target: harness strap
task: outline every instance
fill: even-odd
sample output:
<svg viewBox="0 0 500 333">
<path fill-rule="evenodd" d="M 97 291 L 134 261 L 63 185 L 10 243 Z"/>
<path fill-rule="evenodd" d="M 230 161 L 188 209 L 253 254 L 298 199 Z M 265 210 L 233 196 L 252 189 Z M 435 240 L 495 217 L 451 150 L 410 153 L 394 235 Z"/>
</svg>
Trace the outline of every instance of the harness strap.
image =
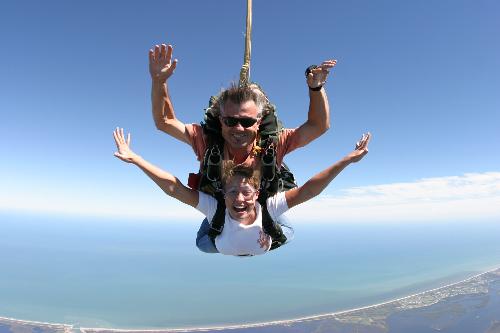
<svg viewBox="0 0 500 333">
<path fill-rule="evenodd" d="M 265 196 L 260 196 L 258 200 L 261 206 L 262 220 L 262 225 L 265 232 L 267 234 L 271 237 L 272 241 L 270 250 L 273 250 L 279 247 L 285 243 L 287 239 L 282 230 L 281 226 L 275 221 L 274 221 L 269 213 L 267 206 L 267 195 L 263 195 Z"/>
<path fill-rule="evenodd" d="M 206 173 L 208 180 L 212 181 L 212 182 L 216 181 L 220 181 L 221 166 L 222 160 L 222 155 L 218 145 L 215 145 L 210 148 L 207 152 L 209 151 L 209 156 L 207 156 L 207 169 Z"/>
<path fill-rule="evenodd" d="M 208 232 L 208 235 L 215 247 L 215 238 L 222 233 L 224 227 L 225 219 L 225 211 L 226 209 L 224 199 L 222 192 L 218 192 L 214 195 L 217 201 L 217 207 L 216 212 L 213 217 L 210 223 L 210 228 Z"/>
<path fill-rule="evenodd" d="M 199 190 L 211 194 L 221 191 L 222 187 L 221 174 L 223 155 L 222 157 L 223 147 L 223 143 L 218 142 L 207 148 L 204 156 L 201 173 L 201 178 L 199 184 Z"/>
<path fill-rule="evenodd" d="M 262 174 L 261 176 L 263 181 L 269 182 L 273 181 L 276 175 L 276 150 L 272 139 L 268 139 L 265 147 L 261 157 L 261 168 Z"/>
</svg>

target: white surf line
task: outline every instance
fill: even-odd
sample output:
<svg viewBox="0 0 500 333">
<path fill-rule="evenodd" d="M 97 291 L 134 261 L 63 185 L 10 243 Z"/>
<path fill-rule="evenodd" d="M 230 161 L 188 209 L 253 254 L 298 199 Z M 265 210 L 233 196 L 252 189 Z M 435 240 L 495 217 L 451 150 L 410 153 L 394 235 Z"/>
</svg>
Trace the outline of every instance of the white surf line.
<svg viewBox="0 0 500 333">
<path fill-rule="evenodd" d="M 372 305 L 329 313 L 284 320 L 279 320 L 266 322 L 247 324 L 194 328 L 161 329 L 123 329 L 101 328 L 88 328 L 80 327 L 80 330 L 87 333 L 92 332 L 98 333 L 115 332 L 117 333 L 122 332 L 139 333 L 137 332 L 158 333 L 171 333 L 175 332 L 181 333 L 215 331 L 224 330 L 229 330 L 247 328 L 254 328 L 279 325 L 288 325 L 303 322 L 329 318 L 349 313 L 354 313 L 363 310 L 371 309 L 397 302 L 413 297 L 419 296 L 464 283 L 482 276 L 496 271 L 500 271 L 500 267 L 496 267 L 496 268 L 477 274 L 466 279 L 443 286 L 428 290 L 422 292 L 383 302 Z"/>
<path fill-rule="evenodd" d="M 12 323 L 24 325 L 28 325 L 39 326 L 57 328 L 64 328 L 65 330 L 69 329 L 73 329 L 73 325 L 69 324 L 57 323 L 53 323 L 37 321 L 31 321 L 12 318 L 6 317 L 0 317 L 0 323 Z"/>
</svg>

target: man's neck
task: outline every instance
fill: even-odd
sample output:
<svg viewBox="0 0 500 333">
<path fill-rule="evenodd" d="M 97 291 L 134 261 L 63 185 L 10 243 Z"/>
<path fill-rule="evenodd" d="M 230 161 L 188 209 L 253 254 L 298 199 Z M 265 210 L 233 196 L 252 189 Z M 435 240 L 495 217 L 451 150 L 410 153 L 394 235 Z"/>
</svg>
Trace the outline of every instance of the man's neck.
<svg viewBox="0 0 500 333">
<path fill-rule="evenodd" d="M 239 164 L 243 163 L 248 157 L 249 156 L 251 152 L 253 147 L 252 146 L 248 146 L 241 148 L 235 149 L 228 146 L 228 151 L 231 156 L 230 156 L 233 160 L 234 163 Z"/>
</svg>

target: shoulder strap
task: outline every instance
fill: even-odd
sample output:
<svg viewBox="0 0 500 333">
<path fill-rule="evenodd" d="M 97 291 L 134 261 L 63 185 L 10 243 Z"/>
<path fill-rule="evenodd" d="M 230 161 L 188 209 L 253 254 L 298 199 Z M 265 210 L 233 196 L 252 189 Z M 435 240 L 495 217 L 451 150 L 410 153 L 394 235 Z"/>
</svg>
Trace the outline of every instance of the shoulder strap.
<svg viewBox="0 0 500 333">
<path fill-rule="evenodd" d="M 261 147 L 262 147 L 261 162 L 261 175 L 262 181 L 269 182 L 273 181 L 276 175 L 276 154 L 277 148 L 274 143 L 272 138 L 268 138 Z"/>
<path fill-rule="evenodd" d="M 199 175 L 200 175 L 199 187 L 197 188 L 201 191 L 214 196 L 218 192 L 222 189 L 222 183 L 221 178 L 223 154 L 223 142 L 217 142 L 212 145 L 207 147 L 200 169 Z"/>
<path fill-rule="evenodd" d="M 278 119 L 276 110 L 274 105 L 269 105 L 269 110 L 265 118 L 263 118 L 261 125 L 259 128 L 260 134 L 259 146 L 263 148 L 263 152 L 261 156 L 261 173 L 262 177 L 261 192 L 265 192 L 269 197 L 279 192 L 290 189 L 297 186 L 293 175 L 287 166 L 283 163 L 279 167 L 276 160 L 277 148 L 279 141 L 279 136 L 283 129 L 281 121 Z"/>
<path fill-rule="evenodd" d="M 211 96 L 208 107 L 205 110 L 204 121 L 200 123 L 207 141 L 207 148 L 200 168 L 199 175 L 200 180 L 198 189 L 204 192 L 214 196 L 217 191 L 220 191 L 221 187 L 221 170 L 223 157 L 224 141 L 221 132 L 221 127 L 215 107 L 217 96 Z"/>
<path fill-rule="evenodd" d="M 206 135 L 207 130 L 212 133 L 216 134 L 220 133 L 221 129 L 220 123 L 218 119 L 218 114 L 216 111 L 215 103 L 216 105 L 217 97 L 215 96 L 211 96 L 209 100 L 209 104 L 207 108 L 204 109 L 205 112 L 203 122 L 201 123 Z"/>
<path fill-rule="evenodd" d="M 270 250 L 273 250 L 279 247 L 285 243 L 287 239 L 282 230 L 281 226 L 275 221 L 271 217 L 268 210 L 267 205 L 267 195 L 259 196 L 258 202 L 261 206 L 262 220 L 262 225 L 265 232 L 267 234 L 271 237 L 272 241 Z"/>
<path fill-rule="evenodd" d="M 282 122 L 278 119 L 276 109 L 274 105 L 268 104 L 265 111 L 265 115 L 262 117 L 261 122 L 259 128 L 260 140 L 259 144 L 261 148 L 270 137 L 276 146 L 279 138 L 279 134 L 282 130 Z"/>
<path fill-rule="evenodd" d="M 213 217 L 210 223 L 210 228 L 208 232 L 208 235 L 212 241 L 215 246 L 215 238 L 222 233 L 224 227 L 225 219 L 225 211 L 226 209 L 223 195 L 220 191 L 215 196 L 217 203 L 217 207 L 216 212 Z"/>
</svg>

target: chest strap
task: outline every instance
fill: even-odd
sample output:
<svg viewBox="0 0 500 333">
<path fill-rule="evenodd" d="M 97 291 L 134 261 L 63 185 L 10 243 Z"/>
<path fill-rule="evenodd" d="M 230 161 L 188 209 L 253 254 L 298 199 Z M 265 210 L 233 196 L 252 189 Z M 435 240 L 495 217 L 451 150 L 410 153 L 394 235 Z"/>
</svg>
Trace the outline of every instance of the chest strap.
<svg viewBox="0 0 500 333">
<path fill-rule="evenodd" d="M 285 243 L 287 239 L 282 230 L 281 226 L 277 222 L 273 220 L 268 210 L 267 203 L 267 197 L 265 194 L 264 196 L 260 196 L 258 200 L 261 206 L 262 221 L 262 225 L 265 233 L 271 237 L 272 241 L 270 250 L 273 250 L 279 247 Z"/>
<path fill-rule="evenodd" d="M 208 235 L 215 247 L 215 238 L 222 233 L 224 227 L 225 219 L 225 212 L 226 208 L 223 194 L 219 191 L 219 192 L 215 193 L 215 198 L 217 201 L 217 208 L 215 213 L 210 223 L 210 228 L 208 232 Z"/>
</svg>

